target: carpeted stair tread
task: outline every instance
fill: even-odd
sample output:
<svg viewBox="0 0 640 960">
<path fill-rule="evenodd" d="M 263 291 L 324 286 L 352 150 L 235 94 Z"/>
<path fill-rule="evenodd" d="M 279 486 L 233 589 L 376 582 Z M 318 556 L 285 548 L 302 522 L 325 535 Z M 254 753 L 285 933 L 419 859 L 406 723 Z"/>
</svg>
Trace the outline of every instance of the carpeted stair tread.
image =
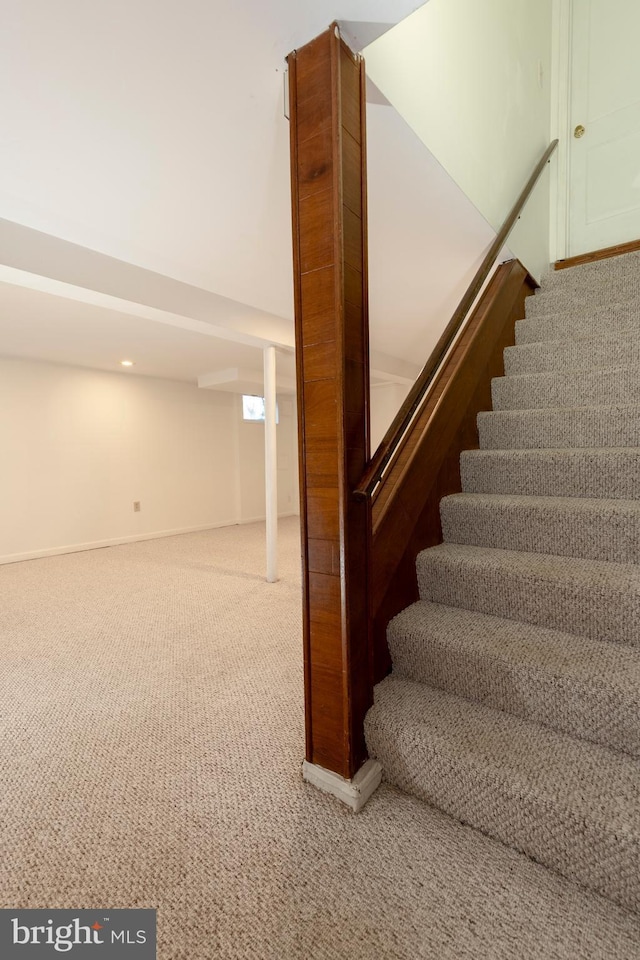
<svg viewBox="0 0 640 960">
<path fill-rule="evenodd" d="M 463 491 L 469 493 L 515 494 L 525 496 L 576 497 L 635 500 L 640 498 L 640 447 L 573 448 L 490 450 L 472 450 L 462 452 L 460 460 Z"/>
<path fill-rule="evenodd" d="M 590 639 L 511 620 L 419 600 L 397 615 L 389 624 L 387 635 L 393 662 L 393 675 L 423 683 L 507 713 L 536 721 L 561 731 L 640 758 L 640 649 Z"/>
<path fill-rule="evenodd" d="M 516 323 L 515 345 L 504 350 L 505 376 L 492 380 L 493 410 L 478 414 L 479 449 L 463 451 L 460 460 L 462 491 L 440 501 L 443 543 L 420 552 L 415 562 L 420 600 L 395 617 L 387 631 L 394 672 L 375 689 L 375 702 L 365 721 L 369 753 L 381 761 L 386 779 L 630 909 L 640 910 L 640 251 L 635 255 L 545 277 L 540 292 L 526 300 L 526 318 Z"/>
<path fill-rule="evenodd" d="M 582 371 L 570 369 L 545 373 L 525 374 L 494 378 L 491 385 L 493 409 L 497 411 L 505 409 L 533 409 L 547 407 L 605 406 L 619 404 L 640 403 L 640 366 L 626 365 L 622 367 L 593 370 L 586 374 Z"/>
<path fill-rule="evenodd" d="M 589 407 L 549 408 L 481 412 L 478 416 L 478 429 L 481 449 L 501 450 L 535 448 L 560 448 L 640 447 L 640 404 Z"/>
<path fill-rule="evenodd" d="M 547 291 L 542 289 L 535 295 L 527 298 L 526 307 L 526 317 L 532 317 L 560 311 L 569 316 L 579 312 L 585 315 L 598 315 L 612 303 L 623 306 L 627 305 L 637 308 L 638 298 L 638 291 L 631 287 L 622 287 L 593 291 L 581 291 L 577 293 L 569 290 Z"/>
<path fill-rule="evenodd" d="M 640 337 L 613 338 L 603 336 L 572 340 L 548 341 L 507 347 L 504 352 L 505 375 L 513 375 L 544 373 L 556 370 L 591 370 L 640 365 Z"/>
<path fill-rule="evenodd" d="M 594 639 L 640 646 L 640 568 L 635 565 L 563 557 L 551 554 L 542 554 L 446 543 L 422 551 L 417 557 L 416 566 L 420 599 L 529 623 Z"/>
<path fill-rule="evenodd" d="M 585 315 L 599 315 L 609 304 L 637 306 L 638 298 L 638 290 L 628 286 L 620 285 L 611 290 L 602 291 L 598 289 L 582 290 L 578 292 L 568 289 L 548 290 L 543 287 L 533 296 L 527 298 L 526 311 L 526 317 L 543 315 L 552 311 L 561 311 L 570 316 L 579 311 Z"/>
<path fill-rule="evenodd" d="M 579 296 L 582 292 L 595 290 L 596 294 L 605 285 L 614 290 L 631 286 L 638 286 L 640 279 L 640 252 L 634 251 L 628 253 L 559 270 L 552 269 L 544 276 L 541 290 L 545 292 L 563 292 L 570 291 Z"/>
<path fill-rule="evenodd" d="M 640 310 L 634 301 L 627 304 L 612 304 L 590 315 L 577 307 L 575 313 L 568 311 L 557 311 L 547 314 L 538 313 L 532 316 L 530 310 L 527 311 L 527 318 L 517 321 L 515 325 L 515 341 L 517 345 L 534 342 L 582 339 L 600 336 L 609 338 L 622 337 L 636 338 L 640 336 Z M 533 296 L 526 301 L 537 300 Z"/>
<path fill-rule="evenodd" d="M 596 745 L 412 681 L 390 677 L 376 687 L 374 705 L 367 715 L 365 730 L 370 755 L 381 761 L 386 780 L 531 856 L 541 862 L 632 910 L 640 907 L 640 762 Z"/>
<path fill-rule="evenodd" d="M 443 537 L 445 542 L 524 552 L 542 553 L 621 563 L 640 564 L 640 500 L 626 500 L 536 497 L 494 494 L 472 494 L 462 493 L 445 497 L 440 503 Z"/>
</svg>

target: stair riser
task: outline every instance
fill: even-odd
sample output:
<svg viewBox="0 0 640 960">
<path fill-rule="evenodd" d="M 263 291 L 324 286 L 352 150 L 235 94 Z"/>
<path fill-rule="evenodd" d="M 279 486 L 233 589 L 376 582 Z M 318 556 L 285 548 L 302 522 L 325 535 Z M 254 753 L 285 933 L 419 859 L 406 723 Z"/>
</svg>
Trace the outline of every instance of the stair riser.
<svg viewBox="0 0 640 960">
<path fill-rule="evenodd" d="M 494 378 L 492 382 L 493 410 L 534 409 L 561 407 L 607 406 L 640 403 L 640 366 L 600 371 L 593 371 L 584 376 L 578 376 L 572 371 L 565 373 L 538 374 L 526 376 Z"/>
<path fill-rule="evenodd" d="M 634 407 L 571 408 L 492 412 L 480 413 L 478 417 L 480 448 L 488 450 L 627 447 L 640 447 L 640 406 Z"/>
<path fill-rule="evenodd" d="M 533 564 L 531 574 L 516 569 L 483 567 L 475 563 L 449 561 L 435 551 L 426 550 L 417 559 L 418 588 L 421 599 L 505 618 L 517 620 L 594 639 L 640 646 L 640 594 L 626 589 L 623 582 L 617 590 L 609 583 L 598 585 L 558 577 L 550 565 L 548 574 L 543 573 Z"/>
<path fill-rule="evenodd" d="M 517 345 L 536 342 L 567 340 L 571 341 L 577 338 L 592 338 L 603 336 L 609 339 L 619 337 L 636 338 L 640 337 L 640 318 L 636 304 L 620 307 L 613 307 L 596 317 L 589 317 L 581 313 L 573 314 L 569 313 L 559 314 L 555 312 L 549 315 L 529 318 L 517 321 L 515 327 L 515 341 Z"/>
<path fill-rule="evenodd" d="M 508 376 L 571 370 L 595 370 L 610 367 L 640 366 L 640 338 L 638 339 L 615 340 L 597 339 L 528 344 L 505 348 L 504 354 L 505 372 Z"/>
<path fill-rule="evenodd" d="M 570 506 L 560 509 L 527 506 L 523 505 L 474 504 L 454 496 L 441 501 L 442 530 L 445 542 L 524 552 L 553 554 L 559 556 L 623 563 L 640 563 L 640 512 L 617 513 L 609 510 L 587 514 L 579 509 L 572 511 Z"/>
<path fill-rule="evenodd" d="M 376 715 L 372 710 L 365 725 L 367 743 L 371 757 L 384 757 L 384 776 L 386 781 L 528 855 L 539 862 L 631 909 L 637 909 L 640 902 L 640 858 L 637 841 L 619 846 L 613 871 L 611 865 L 612 837 L 598 829 L 597 825 L 576 822 L 569 812 L 558 808 L 550 811 L 546 803 L 534 795 L 522 795 L 516 785 L 500 782 L 486 775 L 481 764 L 468 767 L 453 765 L 448 757 L 439 754 L 438 745 L 422 738 L 419 726 L 396 731 L 376 722 Z M 429 770 L 428 778 L 416 776 L 416 771 Z"/>
<path fill-rule="evenodd" d="M 521 718 L 543 724 L 555 730 L 639 757 L 640 753 L 640 723 L 638 719 L 638 701 L 625 696 L 626 692 L 598 677 L 556 676 L 551 668 L 546 670 L 538 665 L 509 662 L 499 658 L 488 656 L 485 650 L 471 650 L 461 644 L 453 645 L 445 635 L 439 637 L 436 630 L 411 633 L 401 616 L 388 627 L 388 641 L 393 663 L 394 676 L 403 677 Z M 560 635 L 550 634 L 551 639 Z"/>
<path fill-rule="evenodd" d="M 589 450 L 566 454 L 561 450 L 554 450 L 526 453 L 481 452 L 467 451 L 461 455 L 462 490 L 468 493 L 487 493 L 535 496 L 599 498 L 640 500 L 640 452 L 609 450 L 608 457 Z"/>
</svg>

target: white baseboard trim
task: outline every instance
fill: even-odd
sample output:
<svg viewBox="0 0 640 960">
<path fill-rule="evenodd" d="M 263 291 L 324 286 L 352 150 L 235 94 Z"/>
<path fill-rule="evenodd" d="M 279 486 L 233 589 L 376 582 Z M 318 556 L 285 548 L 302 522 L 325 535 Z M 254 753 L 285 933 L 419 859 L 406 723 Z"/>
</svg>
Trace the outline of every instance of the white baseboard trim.
<svg viewBox="0 0 640 960">
<path fill-rule="evenodd" d="M 304 761 L 302 767 L 303 778 L 319 789 L 336 797 L 357 813 L 361 810 L 380 784 L 382 776 L 382 765 L 377 761 L 370 759 L 365 763 L 351 780 L 346 779 L 335 773 L 315 764 Z"/>
<path fill-rule="evenodd" d="M 144 541 L 169 537 L 255 522 L 264 521 L 264 517 L 260 518 L 226 521 L 210 524 L 159 531 L 143 534 L 135 534 L 122 537 L 43 549 L 39 550 L 0 556 L 0 565 L 67 554 Z M 279 518 L 284 518 L 298 515 L 294 513 L 281 514 Z"/>
</svg>

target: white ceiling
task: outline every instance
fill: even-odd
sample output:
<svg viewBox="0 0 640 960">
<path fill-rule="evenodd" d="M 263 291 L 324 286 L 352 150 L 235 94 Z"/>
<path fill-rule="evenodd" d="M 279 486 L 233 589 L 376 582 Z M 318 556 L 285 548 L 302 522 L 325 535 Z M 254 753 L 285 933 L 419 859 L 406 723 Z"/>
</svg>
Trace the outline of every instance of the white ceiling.
<svg viewBox="0 0 640 960">
<path fill-rule="evenodd" d="M 0 281 L 0 353 L 109 369 L 126 353 L 135 354 L 135 373 L 189 380 L 230 366 L 261 369 L 259 341 L 292 344 L 292 289 L 288 125 L 283 113 L 283 57 L 337 20 L 348 21 L 349 36 L 373 37 L 421 5 L 420 0 L 115 0 L 105 5 L 79 0 L 9 0 L 4 4 L 0 51 L 5 90 L 0 99 L 1 153 L 0 217 L 32 229 L 0 246 Z M 375 105 L 369 115 L 371 342 L 379 368 L 413 376 L 456 301 L 491 232 L 480 216 L 391 107 Z M 59 238 L 46 266 L 41 241 Z M 98 274 L 111 277 L 111 287 L 97 280 Z"/>
<path fill-rule="evenodd" d="M 201 371 L 238 366 L 255 371 L 257 381 L 262 379 L 262 349 L 191 331 L 145 318 L 7 283 L 0 283 L 0 308 L 3 354 L 14 357 L 36 356 L 40 360 L 131 374 L 196 382 Z M 295 376 L 293 356 L 279 355 L 277 370 L 288 377 Z M 133 359 L 135 367 L 124 371 L 120 364 L 121 359 Z"/>
</svg>

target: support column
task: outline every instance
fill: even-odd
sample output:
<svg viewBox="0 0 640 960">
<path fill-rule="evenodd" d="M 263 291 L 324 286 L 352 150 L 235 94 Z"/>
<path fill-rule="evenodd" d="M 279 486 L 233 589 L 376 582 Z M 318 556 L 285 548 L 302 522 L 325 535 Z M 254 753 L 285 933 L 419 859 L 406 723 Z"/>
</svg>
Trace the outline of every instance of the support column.
<svg viewBox="0 0 640 960">
<path fill-rule="evenodd" d="M 278 528 L 277 467 L 276 395 L 276 346 L 267 346 L 263 352 L 265 412 L 265 485 L 266 507 L 266 535 L 267 581 L 272 583 L 278 581 L 277 546 Z"/>
<path fill-rule="evenodd" d="M 340 38 L 335 24 L 328 31 L 289 56 L 292 191 L 298 408 L 303 570 L 306 731 L 307 741 L 305 775 L 311 780 L 321 767 L 320 785 L 345 797 L 336 781 L 360 790 L 360 780 L 351 782 L 366 760 L 363 718 L 372 701 L 372 671 L 368 600 L 369 530 L 368 504 L 355 502 L 351 494 L 369 459 L 369 384 L 366 248 L 365 112 L 364 63 Z"/>
</svg>

